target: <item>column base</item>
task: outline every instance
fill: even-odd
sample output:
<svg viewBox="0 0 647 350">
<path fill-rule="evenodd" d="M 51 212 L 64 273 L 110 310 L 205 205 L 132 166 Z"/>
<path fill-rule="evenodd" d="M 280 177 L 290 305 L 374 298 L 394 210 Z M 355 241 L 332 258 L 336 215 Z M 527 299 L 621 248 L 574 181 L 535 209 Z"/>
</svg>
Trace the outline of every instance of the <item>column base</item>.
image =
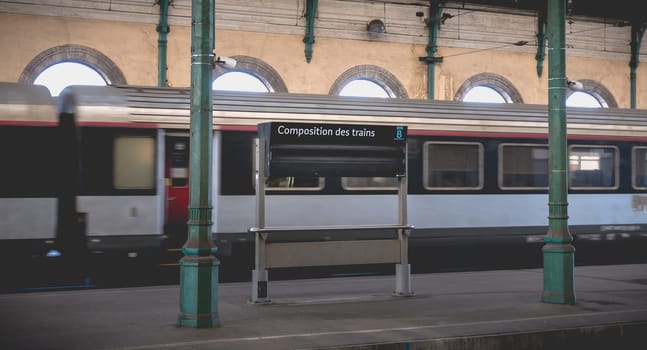
<svg viewBox="0 0 647 350">
<path fill-rule="evenodd" d="M 575 304 L 576 300 L 575 295 L 570 292 L 563 293 L 551 292 L 547 292 L 545 291 L 542 295 L 542 302 L 560 304 Z"/>
<path fill-rule="evenodd" d="M 403 296 L 407 297 L 416 295 L 411 288 L 411 271 L 410 273 L 411 265 L 409 264 L 396 264 L 396 271 L 395 275 L 396 279 L 396 288 L 394 292 L 393 291 L 393 296 Z"/>
<path fill-rule="evenodd" d="M 268 270 L 252 270 L 252 294 L 251 298 L 250 303 L 257 304 L 268 304 L 272 302 L 268 297 L 267 287 L 268 283 Z"/>
<path fill-rule="evenodd" d="M 542 301 L 549 303 L 574 304 L 576 300 L 574 290 L 574 256 L 575 248 L 570 244 L 557 244 L 549 243 L 544 246 L 542 250 L 543 254 L 543 288 Z"/>
<path fill-rule="evenodd" d="M 220 326 L 220 321 L 218 313 L 204 314 L 193 315 L 181 313 L 178 317 L 178 325 L 182 327 L 201 328 L 214 328 Z"/>
<path fill-rule="evenodd" d="M 185 256 L 180 261 L 180 312 L 178 316 L 178 325 L 184 327 L 203 328 L 220 327 L 220 320 L 218 314 L 218 292 L 219 266 L 220 262 L 213 256 Z"/>
</svg>

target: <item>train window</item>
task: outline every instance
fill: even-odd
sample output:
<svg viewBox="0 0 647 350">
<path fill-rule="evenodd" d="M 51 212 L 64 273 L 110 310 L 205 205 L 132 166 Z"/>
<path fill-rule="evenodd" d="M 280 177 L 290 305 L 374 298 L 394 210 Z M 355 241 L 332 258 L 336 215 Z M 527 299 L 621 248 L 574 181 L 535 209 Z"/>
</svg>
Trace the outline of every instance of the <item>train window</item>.
<svg viewBox="0 0 647 350">
<path fill-rule="evenodd" d="M 166 147 L 167 157 L 166 161 L 168 166 L 166 177 L 170 179 L 170 185 L 174 187 L 181 187 L 188 186 L 189 170 L 189 136 L 177 136 L 169 135 L 166 140 Z"/>
<path fill-rule="evenodd" d="M 503 189 L 544 189 L 548 188 L 548 158 L 549 154 L 547 145 L 527 144 L 501 144 L 499 148 L 499 186 Z"/>
<path fill-rule="evenodd" d="M 266 190 L 270 191 L 274 191 L 297 190 L 319 190 L 323 188 L 324 184 L 324 178 L 320 177 L 294 177 L 269 177 L 266 182 Z"/>
<path fill-rule="evenodd" d="M 60 191 L 59 177 L 69 163 L 69 159 L 61 151 L 57 128 L 51 127 L 28 127 L 4 126 L 0 127 L 0 153 L 2 157 L 2 168 L 0 172 L 0 198 L 6 195 L 31 196 L 51 196 Z"/>
<path fill-rule="evenodd" d="M 314 177 L 300 176 L 296 177 L 292 176 L 286 177 L 270 177 L 266 181 L 266 191 L 315 191 L 323 189 L 325 182 L 325 178 L 321 177 Z M 258 142 L 258 138 L 253 138 L 254 145 L 252 148 L 253 155 L 252 156 L 253 163 L 252 172 L 252 179 L 256 179 L 256 174 L 258 163 L 256 149 Z M 255 180 L 252 185 L 255 187 Z"/>
<path fill-rule="evenodd" d="M 347 190 L 398 190 L 398 183 L 397 178 L 393 177 L 342 177 L 342 187 Z"/>
<path fill-rule="evenodd" d="M 569 186 L 574 189 L 606 189 L 618 187 L 618 165 L 617 148 L 613 146 L 588 146 L 574 145 L 569 147 Z"/>
<path fill-rule="evenodd" d="M 632 157 L 632 165 L 633 169 L 632 174 L 632 184 L 635 189 L 647 189 L 647 147 L 634 147 Z"/>
<path fill-rule="evenodd" d="M 153 137 L 133 136 L 120 136 L 115 138 L 114 143 L 114 181 L 113 185 L 115 189 L 150 189 L 154 188 L 155 174 L 155 140 Z"/>
<path fill-rule="evenodd" d="M 424 185 L 425 189 L 442 190 L 454 190 L 481 189 L 483 186 L 483 145 L 479 143 L 428 142 L 425 142 L 423 150 L 423 159 L 424 163 L 423 167 Z"/>
</svg>

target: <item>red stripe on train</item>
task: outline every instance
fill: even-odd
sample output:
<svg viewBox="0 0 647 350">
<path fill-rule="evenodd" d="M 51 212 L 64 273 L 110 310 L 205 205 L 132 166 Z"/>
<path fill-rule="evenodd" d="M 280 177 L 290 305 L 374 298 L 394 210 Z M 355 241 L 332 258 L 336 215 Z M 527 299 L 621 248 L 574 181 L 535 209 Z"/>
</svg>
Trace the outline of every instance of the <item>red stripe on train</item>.
<svg viewBox="0 0 647 350">
<path fill-rule="evenodd" d="M 58 122 L 50 121 L 10 121 L 6 120 L 8 121 L 0 121 L 0 125 L 5 126 L 45 126 L 47 127 L 58 126 Z"/>
<path fill-rule="evenodd" d="M 548 139 L 548 133 L 503 133 L 483 132 L 433 131 L 409 129 L 408 135 L 413 136 L 457 137 L 484 138 L 519 139 Z M 573 140 L 594 140 L 617 141 L 624 141 L 647 142 L 647 137 L 606 135 L 568 135 L 568 139 Z M 223 125 L 216 128 L 223 131 L 238 131 L 257 132 L 257 126 L 247 126 Z"/>
</svg>

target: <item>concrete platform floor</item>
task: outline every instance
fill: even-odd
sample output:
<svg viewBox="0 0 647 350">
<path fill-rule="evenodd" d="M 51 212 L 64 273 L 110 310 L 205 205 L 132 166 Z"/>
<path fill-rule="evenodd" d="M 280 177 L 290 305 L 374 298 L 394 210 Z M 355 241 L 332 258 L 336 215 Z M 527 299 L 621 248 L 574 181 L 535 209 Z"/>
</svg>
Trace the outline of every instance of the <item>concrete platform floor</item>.
<svg viewBox="0 0 647 350">
<path fill-rule="evenodd" d="M 333 278 L 312 280 L 269 281 L 268 292 L 274 303 L 267 305 L 249 305 L 251 283 L 219 284 L 219 303 L 220 327 L 207 329 L 180 328 L 176 323 L 179 307 L 179 286 L 41 292 L 0 295 L 0 349 L 273 349 L 559 349 L 647 349 L 647 264 L 575 267 L 576 305 L 541 303 L 542 269 L 420 274 L 411 277 L 415 297 L 392 297 L 395 276 Z"/>
</svg>

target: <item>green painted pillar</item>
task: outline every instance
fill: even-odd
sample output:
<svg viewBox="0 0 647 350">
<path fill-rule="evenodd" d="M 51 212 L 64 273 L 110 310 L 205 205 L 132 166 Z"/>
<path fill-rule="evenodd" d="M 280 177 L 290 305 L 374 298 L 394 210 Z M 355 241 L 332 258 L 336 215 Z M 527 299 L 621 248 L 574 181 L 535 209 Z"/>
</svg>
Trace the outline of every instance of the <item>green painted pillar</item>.
<svg viewBox="0 0 647 350">
<path fill-rule="evenodd" d="M 435 88 L 435 64 L 442 62 L 443 58 L 435 56 L 438 48 L 437 45 L 437 37 L 441 21 L 441 17 L 444 7 L 444 1 L 440 0 L 430 0 L 429 11 L 427 22 L 428 34 L 428 42 L 426 49 L 427 56 L 423 57 L 419 57 L 419 60 L 427 64 L 427 100 L 434 100 Z"/>
<path fill-rule="evenodd" d="M 636 109 L 636 72 L 638 67 L 639 61 L 640 49 L 642 40 L 647 24 L 647 23 L 633 22 L 631 30 L 631 42 L 630 44 L 631 48 L 630 71 L 630 105 L 632 109 Z"/>
<path fill-rule="evenodd" d="M 306 10 L 304 16 L 306 20 L 306 33 L 302 41 L 305 43 L 305 49 L 304 51 L 307 63 L 310 63 L 312 58 L 313 52 L 313 45 L 315 41 L 314 30 L 314 25 L 318 4 L 318 0 L 306 0 Z"/>
<path fill-rule="evenodd" d="M 215 13 L 215 0 L 193 0 L 192 5 L 191 76 L 191 93 L 190 172 L 190 194 L 188 232 L 188 238 L 183 248 L 184 256 L 180 261 L 180 312 L 178 318 L 178 325 L 197 328 L 217 327 L 220 323 L 218 309 L 218 280 L 219 262 L 214 255 L 217 249 L 211 245 L 212 209 L 212 185 L 211 181 L 213 141 L 212 126 L 212 71 L 214 67 Z"/>
<path fill-rule="evenodd" d="M 565 0 L 548 0 L 548 14 L 547 18 L 549 73 L 548 77 L 549 141 L 549 225 L 549 230 L 544 239 L 545 245 L 543 249 L 543 288 L 542 301 L 552 303 L 575 304 L 574 283 L 574 248 L 571 244 L 573 240 L 568 229 L 567 191 L 568 187 L 568 161 L 565 96 L 567 83 L 565 64 Z"/>
<path fill-rule="evenodd" d="M 546 16 L 545 11 L 538 14 L 537 23 L 537 52 L 535 57 L 536 61 L 536 66 L 537 76 L 541 78 L 543 71 L 543 66 L 545 58 L 545 53 L 546 31 Z"/>
<path fill-rule="evenodd" d="M 168 86 L 167 75 L 167 36 L 170 31 L 170 27 L 168 24 L 168 20 L 169 0 L 157 0 L 160 7 L 159 23 L 156 29 L 158 33 L 158 86 L 163 87 Z"/>
</svg>

